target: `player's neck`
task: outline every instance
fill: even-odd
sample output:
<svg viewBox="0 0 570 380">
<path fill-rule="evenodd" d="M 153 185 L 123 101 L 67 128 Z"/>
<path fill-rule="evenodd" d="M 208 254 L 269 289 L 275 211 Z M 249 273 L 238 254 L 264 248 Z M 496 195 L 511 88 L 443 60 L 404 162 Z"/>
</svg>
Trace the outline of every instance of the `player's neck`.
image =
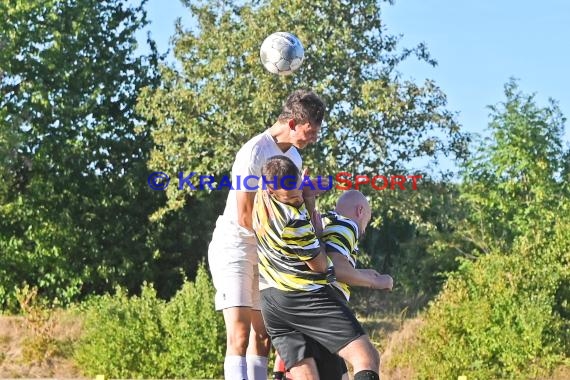
<svg viewBox="0 0 570 380">
<path fill-rule="evenodd" d="M 276 122 L 273 126 L 269 128 L 269 132 L 275 142 L 280 149 L 283 153 L 287 152 L 293 145 L 290 141 L 289 127 L 287 123 Z"/>
</svg>

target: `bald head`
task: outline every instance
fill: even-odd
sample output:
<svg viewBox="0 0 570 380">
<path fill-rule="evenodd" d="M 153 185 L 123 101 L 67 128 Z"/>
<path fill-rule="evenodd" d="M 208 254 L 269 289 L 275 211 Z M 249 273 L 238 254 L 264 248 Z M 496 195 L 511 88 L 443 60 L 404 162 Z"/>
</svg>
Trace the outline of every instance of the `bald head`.
<svg viewBox="0 0 570 380">
<path fill-rule="evenodd" d="M 335 210 L 337 213 L 350 219 L 357 223 L 359 230 L 359 234 L 363 234 L 371 218 L 371 209 L 368 201 L 364 195 L 360 191 L 354 190 L 350 190 L 344 192 L 340 197 L 337 202 Z"/>
</svg>

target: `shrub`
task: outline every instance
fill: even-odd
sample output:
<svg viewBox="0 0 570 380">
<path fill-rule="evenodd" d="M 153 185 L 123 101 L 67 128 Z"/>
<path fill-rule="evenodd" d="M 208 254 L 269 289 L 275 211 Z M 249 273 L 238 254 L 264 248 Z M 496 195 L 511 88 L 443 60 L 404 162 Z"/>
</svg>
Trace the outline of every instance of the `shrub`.
<svg viewBox="0 0 570 380">
<path fill-rule="evenodd" d="M 16 290 L 15 295 L 18 300 L 24 318 L 24 322 L 28 335 L 24 338 L 22 350 L 22 356 L 25 363 L 41 363 L 59 354 L 58 343 L 54 332 L 56 323 L 54 316 L 55 309 L 51 307 L 48 303 L 38 297 L 38 291 L 37 287 L 30 287 L 26 285 Z"/>
<path fill-rule="evenodd" d="M 88 375 L 104 374 L 108 377 L 116 378 L 161 377 L 162 373 L 157 373 L 159 358 L 166 350 L 165 333 L 161 321 L 161 316 L 164 306 L 164 301 L 158 299 L 152 287 L 145 284 L 140 297 L 133 297 L 129 298 L 124 290 L 119 288 L 114 296 L 105 295 L 90 302 L 85 312 L 84 333 L 76 350 L 76 360 L 84 372 Z"/>
<path fill-rule="evenodd" d="M 150 285 L 144 285 L 140 297 L 130 297 L 120 288 L 114 296 L 106 296 L 98 298 L 88 304 L 85 310 L 85 332 L 77 347 L 76 358 L 83 371 L 92 376 L 101 373 L 111 378 L 191 378 L 195 377 L 208 378 L 221 377 L 225 343 L 225 333 L 222 315 L 213 309 L 214 289 L 203 263 L 198 270 L 195 282 L 186 282 L 173 299 L 168 302 L 158 299 L 154 290 Z"/>
<path fill-rule="evenodd" d="M 412 366 L 418 378 L 431 379 L 456 378 L 460 375 L 478 379 L 503 378 L 532 378 L 549 372 L 568 355 L 568 319 L 563 312 L 565 303 L 560 301 L 560 294 L 565 294 L 564 286 L 568 281 L 568 250 L 570 243 L 566 228 L 559 228 L 550 238 L 538 231 L 531 237 L 519 239 L 508 256 L 496 253 L 481 257 L 475 262 L 464 262 L 457 273 L 451 276 L 440 296 L 431 305 L 425 316 L 425 323 L 419 332 L 416 341 L 401 349 L 389 366 Z"/>
<path fill-rule="evenodd" d="M 168 351 L 162 362 L 170 377 L 177 378 L 221 378 L 224 373 L 221 364 L 224 360 L 225 338 L 225 329 L 222 314 L 215 311 L 213 301 L 215 291 L 204 266 L 200 266 L 194 283 L 186 282 L 183 287 L 168 304 L 164 316 L 164 326 L 168 335 Z"/>
</svg>

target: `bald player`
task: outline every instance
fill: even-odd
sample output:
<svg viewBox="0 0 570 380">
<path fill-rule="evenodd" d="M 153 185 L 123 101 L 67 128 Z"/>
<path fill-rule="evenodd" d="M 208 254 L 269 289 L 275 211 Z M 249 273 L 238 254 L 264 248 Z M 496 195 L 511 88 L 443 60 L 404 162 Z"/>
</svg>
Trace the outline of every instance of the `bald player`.
<svg viewBox="0 0 570 380">
<path fill-rule="evenodd" d="M 391 276 L 384 274 L 379 274 L 375 269 L 356 269 L 358 257 L 358 243 L 363 237 L 371 218 L 371 210 L 368 200 L 360 191 L 350 190 L 343 193 L 337 202 L 335 210 L 323 215 L 323 232 L 321 239 L 325 246 L 327 254 L 333 262 L 337 281 L 332 284 L 344 297 L 348 302 L 350 298 L 350 286 L 366 287 L 380 290 L 384 289 L 391 290 L 393 286 L 393 280 Z"/>
</svg>

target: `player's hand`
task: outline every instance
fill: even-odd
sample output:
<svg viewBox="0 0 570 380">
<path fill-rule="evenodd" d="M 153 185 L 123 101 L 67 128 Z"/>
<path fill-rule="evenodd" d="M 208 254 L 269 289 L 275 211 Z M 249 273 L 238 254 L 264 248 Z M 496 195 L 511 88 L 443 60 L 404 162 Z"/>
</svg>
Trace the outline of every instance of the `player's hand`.
<svg viewBox="0 0 570 380">
<path fill-rule="evenodd" d="M 377 289 L 385 289 L 387 290 L 392 291 L 393 287 L 393 279 L 390 275 L 384 274 L 378 274 L 377 278 L 377 282 L 378 286 Z"/>
<path fill-rule="evenodd" d="M 391 291 L 393 287 L 393 280 L 391 276 L 386 274 L 379 274 L 376 270 L 372 269 L 362 269 L 361 271 L 365 272 L 370 277 L 372 285 L 371 287 L 375 289 L 381 290 L 385 289 Z"/>
<path fill-rule="evenodd" d="M 307 183 L 306 180 L 307 178 L 313 186 L 307 184 L 303 186 L 303 198 L 313 197 L 317 197 L 327 191 L 330 185 L 329 177 L 322 177 L 319 179 L 310 178 L 310 172 L 308 168 L 303 169 L 302 177 L 303 183 Z"/>
</svg>

